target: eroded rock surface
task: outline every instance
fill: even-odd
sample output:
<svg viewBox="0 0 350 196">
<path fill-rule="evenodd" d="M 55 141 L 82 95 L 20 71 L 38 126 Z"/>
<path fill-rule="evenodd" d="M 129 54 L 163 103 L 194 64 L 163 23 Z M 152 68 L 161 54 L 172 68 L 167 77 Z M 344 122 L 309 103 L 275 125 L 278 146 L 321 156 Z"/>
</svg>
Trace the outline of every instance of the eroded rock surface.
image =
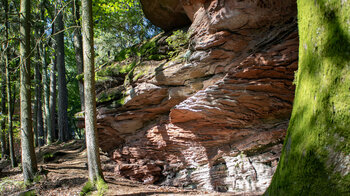
<svg viewBox="0 0 350 196">
<path fill-rule="evenodd" d="M 179 0 L 141 0 L 142 8 L 143 6 L 144 13 L 148 19 L 152 21 L 153 24 L 167 31 L 183 27 L 187 25 L 190 25 L 191 22 L 187 16 L 183 7 Z"/>
<path fill-rule="evenodd" d="M 294 91 L 293 80 L 297 68 L 298 46 L 298 39 L 296 21 L 296 1 L 262 0 L 250 1 L 228 0 L 207 1 L 193 0 L 182 0 L 176 4 L 176 10 L 184 10 L 192 23 L 188 31 L 190 35 L 189 46 L 174 60 L 144 61 L 133 70 L 134 75 L 142 73 L 135 81 L 123 84 L 125 95 L 124 106 L 101 105 L 98 110 L 98 120 L 100 143 L 104 151 L 109 151 L 118 165 L 115 173 L 146 183 L 154 183 L 227 192 L 257 194 L 263 193 L 268 186 L 278 162 L 292 107 Z M 161 6 L 160 1 L 152 1 L 153 8 L 144 7 L 146 13 L 151 12 L 157 6 Z M 163 18 L 161 13 L 157 19 L 150 18 L 155 23 Z M 161 45 L 165 38 L 158 38 L 157 43 Z M 144 5 L 152 2 L 143 0 Z"/>
</svg>

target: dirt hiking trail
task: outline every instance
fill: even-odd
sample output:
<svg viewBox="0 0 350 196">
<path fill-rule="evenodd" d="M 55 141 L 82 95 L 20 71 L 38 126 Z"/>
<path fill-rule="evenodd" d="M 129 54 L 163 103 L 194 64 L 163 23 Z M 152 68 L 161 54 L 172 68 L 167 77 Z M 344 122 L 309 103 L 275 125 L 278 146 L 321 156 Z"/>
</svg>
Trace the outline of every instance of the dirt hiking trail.
<svg viewBox="0 0 350 196">
<path fill-rule="evenodd" d="M 86 163 L 86 150 L 84 146 L 84 141 L 78 140 L 74 140 L 70 142 L 41 147 L 36 149 L 37 158 L 40 177 L 36 178 L 31 186 L 26 187 L 23 183 L 23 176 L 19 167 L 12 169 L 8 166 L 0 172 L 0 195 L 28 195 L 29 191 L 35 195 L 62 196 L 79 195 L 83 187 L 88 180 L 88 173 Z M 100 152 L 103 174 L 108 185 L 108 189 L 104 195 L 134 196 L 155 195 L 231 195 L 220 193 L 211 193 L 206 191 L 202 191 L 152 185 L 145 185 L 139 182 L 129 180 L 115 174 L 114 169 L 116 163 L 107 157 L 107 154 Z M 92 195 L 96 195 L 96 192 L 92 192 Z"/>
</svg>

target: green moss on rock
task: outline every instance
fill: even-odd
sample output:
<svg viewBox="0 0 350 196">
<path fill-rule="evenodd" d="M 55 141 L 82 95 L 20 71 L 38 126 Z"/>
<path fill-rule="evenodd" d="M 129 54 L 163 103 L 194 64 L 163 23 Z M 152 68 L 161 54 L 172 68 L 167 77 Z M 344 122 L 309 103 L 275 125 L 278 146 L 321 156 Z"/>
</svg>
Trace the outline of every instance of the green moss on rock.
<svg viewBox="0 0 350 196">
<path fill-rule="evenodd" d="M 167 56 L 159 54 L 159 51 L 157 43 L 158 39 L 162 36 L 163 36 L 163 32 L 157 36 L 140 44 L 135 45 L 131 47 L 124 49 L 120 52 L 118 54 L 115 58 L 116 61 L 120 62 L 132 57 L 141 57 L 142 59 L 153 60 L 161 60 L 165 58 L 167 58 Z"/>
<path fill-rule="evenodd" d="M 117 88 L 107 91 L 105 91 L 101 93 L 97 96 L 97 102 L 102 103 L 106 102 L 110 102 L 114 100 L 118 100 L 122 98 L 123 96 L 123 89 L 121 88 Z"/>
<path fill-rule="evenodd" d="M 296 92 L 292 115 L 279 164 L 270 186 L 265 195 L 350 195 L 350 162 L 349 158 L 350 150 L 350 133 L 349 129 L 350 119 L 350 1 L 326 0 L 298 0 L 298 15 L 300 40 L 299 55 L 299 69 L 296 78 Z"/>
</svg>

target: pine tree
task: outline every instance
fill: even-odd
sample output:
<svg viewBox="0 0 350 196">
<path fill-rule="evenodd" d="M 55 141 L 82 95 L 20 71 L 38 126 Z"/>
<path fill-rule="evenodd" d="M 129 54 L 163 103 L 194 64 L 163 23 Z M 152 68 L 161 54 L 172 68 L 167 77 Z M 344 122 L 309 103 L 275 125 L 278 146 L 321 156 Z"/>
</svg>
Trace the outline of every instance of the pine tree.
<svg viewBox="0 0 350 196">
<path fill-rule="evenodd" d="M 62 0 L 58 1 L 59 8 L 55 26 L 57 34 L 56 37 L 57 64 L 58 76 L 58 117 L 59 141 L 66 141 L 69 139 L 68 122 L 67 110 L 68 106 L 68 95 L 66 77 L 65 61 L 64 42 L 64 32 L 63 13 L 63 9 Z"/>
<path fill-rule="evenodd" d="M 74 31 L 74 42 L 75 56 L 77 67 L 77 73 L 78 75 L 83 74 L 83 55 L 82 42 L 82 38 L 80 24 L 80 9 L 78 0 L 74 0 L 72 5 L 73 5 L 72 13 L 73 15 L 73 23 L 76 27 Z M 79 91 L 82 111 L 84 111 L 84 83 L 82 77 L 78 82 L 79 87 Z"/>
<path fill-rule="evenodd" d="M 96 105 L 95 84 L 94 61 L 94 50 L 92 12 L 92 0 L 82 0 L 82 29 L 83 37 L 84 75 L 84 79 L 85 117 L 86 141 L 88 161 L 89 177 L 90 181 L 94 181 L 99 179 L 103 179 L 103 174 L 101 168 L 99 150 L 97 137 L 96 116 Z"/>
<path fill-rule="evenodd" d="M 6 69 L 6 82 L 7 92 L 8 118 L 8 125 L 9 145 L 9 150 L 11 162 L 11 165 L 13 168 L 17 166 L 14 149 L 13 124 L 12 121 L 13 116 L 13 112 L 12 108 L 14 107 L 12 102 L 11 95 L 11 79 L 10 74 L 9 55 L 9 47 L 8 49 L 9 43 L 9 34 L 8 36 L 9 30 L 9 26 L 8 17 L 9 11 L 8 0 L 4 0 L 5 16 L 5 38 L 7 43 L 7 47 L 5 53 L 4 53 Z"/>
<path fill-rule="evenodd" d="M 4 64 L 1 65 L 1 95 L 0 112 L 3 116 L 4 118 L 6 114 L 7 114 L 6 105 L 6 74 L 5 76 L 7 63 L 6 60 L 6 55 Z M 0 133 L 1 151 L 4 158 L 4 155 L 8 155 L 7 143 L 6 138 L 6 120 L 7 119 L 3 118 L 0 121 Z M 5 39 L 8 39 L 8 33 L 7 35 L 8 29 L 6 28 L 8 23 L 7 18 L 8 17 L 7 12 L 8 12 L 6 7 L 5 10 L 5 26 L 6 30 L 5 34 Z M 2 47 L 5 52 L 6 54 L 8 50 L 7 46 L 8 47 L 7 43 L 3 43 Z M 7 3 L 7 2 L 3 1 L 2 3 L 5 8 Z"/>
<path fill-rule="evenodd" d="M 47 130 L 52 132 L 48 133 L 48 143 L 50 143 L 56 140 L 57 139 L 56 122 L 56 113 L 57 87 L 56 89 L 57 77 L 56 75 L 57 69 L 56 63 L 57 65 L 57 56 L 55 53 L 51 59 L 50 81 L 49 88 L 50 93 L 49 100 L 50 120 L 49 118 L 50 123 L 47 125 L 51 125 L 50 126 Z M 54 24 L 53 23 L 52 29 L 53 35 L 56 31 L 56 29 Z M 52 40 L 52 48 L 56 48 L 56 44 L 54 40 Z M 51 137 L 49 136 L 50 134 L 51 136 Z"/>
<path fill-rule="evenodd" d="M 30 44 L 30 4 L 30 0 L 21 0 L 20 7 L 20 32 L 21 36 L 20 53 L 20 90 L 21 124 L 21 138 L 22 156 L 22 160 L 23 176 L 25 181 L 32 181 L 37 171 L 37 166 L 36 157 L 34 149 L 32 126 L 31 109 L 31 102 L 30 81 L 31 77 L 30 76 L 31 71 L 30 62 L 31 49 Z"/>
</svg>

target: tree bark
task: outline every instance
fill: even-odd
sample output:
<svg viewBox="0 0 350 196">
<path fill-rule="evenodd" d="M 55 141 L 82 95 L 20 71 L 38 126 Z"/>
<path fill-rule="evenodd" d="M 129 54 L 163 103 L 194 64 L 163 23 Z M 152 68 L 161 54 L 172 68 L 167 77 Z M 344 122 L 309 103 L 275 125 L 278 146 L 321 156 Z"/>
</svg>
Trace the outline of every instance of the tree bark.
<svg viewBox="0 0 350 196">
<path fill-rule="evenodd" d="M 56 71 L 57 65 L 56 67 L 57 52 L 51 57 L 51 62 L 50 79 L 49 89 L 50 93 L 49 102 L 50 120 L 49 118 L 50 123 L 47 125 L 49 126 L 48 131 L 48 144 L 50 144 L 54 141 L 57 140 L 56 121 L 56 103 L 57 97 L 56 82 L 57 78 L 56 75 L 57 69 Z M 55 24 L 53 24 L 52 27 L 52 35 L 54 35 L 56 31 Z M 54 38 L 52 41 L 52 48 L 56 48 L 56 44 Z"/>
<path fill-rule="evenodd" d="M 49 144 L 56 140 L 57 140 L 56 121 L 56 102 L 57 98 L 56 81 L 56 55 L 54 55 L 53 59 L 52 57 L 50 76 L 50 98 L 49 102 L 50 106 L 50 127 L 48 130 L 48 142 Z M 51 141 L 50 138 L 50 133 L 51 135 Z M 51 131 L 51 132 L 49 131 L 50 129 Z"/>
<path fill-rule="evenodd" d="M 2 115 L 6 115 L 6 85 L 5 74 L 5 69 L 4 69 L 6 65 L 5 64 L 2 68 L 2 78 L 3 78 L 1 82 L 1 113 Z M 5 118 L 3 118 L 0 123 L 1 123 L 0 138 L 1 144 L 1 148 L 2 156 L 7 155 L 7 151 L 6 132 L 5 133 L 6 126 L 6 122 Z"/>
<path fill-rule="evenodd" d="M 22 161 L 23 173 L 24 181 L 32 181 L 37 171 L 37 166 L 36 157 L 34 149 L 32 126 L 31 109 L 30 75 L 31 71 L 30 66 L 30 5 L 30 0 L 21 0 L 20 5 L 20 23 L 20 32 L 22 40 L 20 44 L 20 96 L 21 120 L 21 133 Z"/>
<path fill-rule="evenodd" d="M 98 142 L 97 138 L 96 117 L 96 105 L 95 84 L 94 61 L 94 46 L 93 33 L 92 10 L 92 0 L 82 0 L 82 27 L 83 36 L 84 76 L 84 84 L 85 92 L 84 90 L 85 104 L 85 118 L 86 140 L 88 162 L 89 176 L 90 181 L 94 182 L 94 181 L 99 179 L 103 179 L 103 174 L 101 168 L 99 150 Z"/>
<path fill-rule="evenodd" d="M 76 26 L 78 26 L 74 31 L 74 40 L 75 56 L 77 67 L 77 74 L 79 75 L 83 74 L 83 59 L 82 40 L 81 29 L 80 27 L 81 25 L 79 21 L 80 19 L 80 9 L 78 0 L 74 0 L 73 3 L 73 7 L 72 12 L 74 16 L 73 18 L 75 27 Z M 84 83 L 82 77 L 78 82 L 79 90 L 81 105 L 81 110 L 84 111 Z"/>
<path fill-rule="evenodd" d="M 44 95 L 44 120 L 44 138 L 47 140 L 45 141 L 47 144 L 51 144 L 52 142 L 51 118 L 50 105 L 50 87 L 49 83 L 50 83 L 48 75 L 48 69 L 47 56 L 46 45 L 42 44 L 41 46 L 42 52 L 41 50 L 42 56 L 43 54 L 42 61 L 44 66 L 42 71 L 43 75 L 42 79 Z"/>
<path fill-rule="evenodd" d="M 14 146 L 13 126 L 13 110 L 12 108 L 14 107 L 12 102 L 10 102 L 15 100 L 11 100 L 11 83 L 9 69 L 8 67 L 6 71 L 7 79 L 7 97 L 9 101 L 8 102 L 8 125 L 9 143 L 9 149 L 11 162 L 11 166 L 14 168 L 17 167 L 17 163 L 15 155 Z"/>
<path fill-rule="evenodd" d="M 36 78 L 37 77 L 36 74 L 36 65 L 35 67 L 35 73 L 34 71 L 35 77 L 35 96 L 33 110 L 33 115 L 32 120 L 33 118 L 33 122 L 32 126 L 33 124 L 34 140 L 34 146 L 37 147 L 38 147 L 39 138 L 38 137 L 38 129 L 37 124 L 38 108 L 38 102 L 37 98 L 38 90 Z"/>
<path fill-rule="evenodd" d="M 52 137 L 51 133 L 52 133 L 51 127 L 50 98 L 50 90 L 48 73 L 48 69 L 47 54 L 46 46 L 47 45 L 42 42 L 40 43 L 40 47 L 41 61 L 43 66 L 42 69 L 42 74 L 43 94 L 44 111 L 43 114 L 44 129 L 43 127 L 44 133 L 44 143 L 49 144 L 53 143 L 52 142 Z M 41 15 L 41 20 L 45 22 L 45 1 L 47 0 L 42 0 L 41 3 L 41 11 L 40 9 Z M 45 27 L 43 26 L 40 32 L 40 34 L 44 34 Z"/>
<path fill-rule="evenodd" d="M 56 20 L 56 32 L 59 32 L 56 36 L 56 46 L 57 58 L 58 80 L 58 108 L 59 140 L 63 142 L 68 140 L 69 138 L 68 119 L 67 113 L 68 103 L 68 93 L 66 83 L 65 57 L 64 48 L 64 31 L 63 16 L 62 9 L 58 14 Z M 62 8 L 62 1 L 60 0 L 58 2 L 59 8 Z"/>
<path fill-rule="evenodd" d="M 37 111 L 36 122 L 38 146 L 43 146 L 44 144 L 44 135 L 43 124 L 42 105 L 42 85 L 41 81 L 42 79 L 40 71 L 41 69 L 41 62 L 37 62 L 35 65 L 35 71 L 36 91 L 36 97 Z M 37 59 L 40 59 L 40 51 L 39 47 L 37 47 Z M 39 35 L 40 37 L 40 32 Z"/>
<path fill-rule="evenodd" d="M 9 9 L 8 4 L 8 0 L 4 0 L 5 16 L 5 37 L 7 44 L 7 49 L 4 54 L 6 69 L 6 79 L 7 91 L 8 117 L 8 125 L 9 145 L 9 151 L 10 155 L 11 165 L 13 168 L 17 166 L 14 149 L 13 127 L 12 122 L 13 112 L 13 105 L 11 97 L 11 86 L 10 69 L 8 60 L 9 54 L 8 46 L 9 46 L 8 36 L 9 26 L 8 17 Z"/>
<path fill-rule="evenodd" d="M 270 186 L 265 195 L 350 195 L 350 133 L 349 129 L 350 119 L 350 98 L 349 94 L 350 80 L 350 25 L 349 21 L 350 13 L 350 2 L 335 0 L 317 0 L 313 1 L 305 0 L 298 0 L 298 20 L 300 41 L 299 54 L 299 68 L 295 79 L 296 83 L 295 99 L 293 105 L 293 110 L 280 160 L 277 169 Z"/>
<path fill-rule="evenodd" d="M 2 67 L 1 65 L 1 109 L 1 113 L 3 116 L 3 117 L 7 114 L 6 105 L 6 74 L 5 76 L 6 68 L 7 65 L 5 61 L 5 63 Z M 6 120 L 7 119 L 3 118 L 0 123 L 1 123 L 0 137 L 1 145 L 1 151 L 4 158 L 4 155 L 8 155 L 8 152 L 6 138 Z M 4 43 L 2 47 L 3 47 L 3 49 L 7 51 L 6 44 Z M 5 14 L 6 16 L 6 13 Z"/>
</svg>

